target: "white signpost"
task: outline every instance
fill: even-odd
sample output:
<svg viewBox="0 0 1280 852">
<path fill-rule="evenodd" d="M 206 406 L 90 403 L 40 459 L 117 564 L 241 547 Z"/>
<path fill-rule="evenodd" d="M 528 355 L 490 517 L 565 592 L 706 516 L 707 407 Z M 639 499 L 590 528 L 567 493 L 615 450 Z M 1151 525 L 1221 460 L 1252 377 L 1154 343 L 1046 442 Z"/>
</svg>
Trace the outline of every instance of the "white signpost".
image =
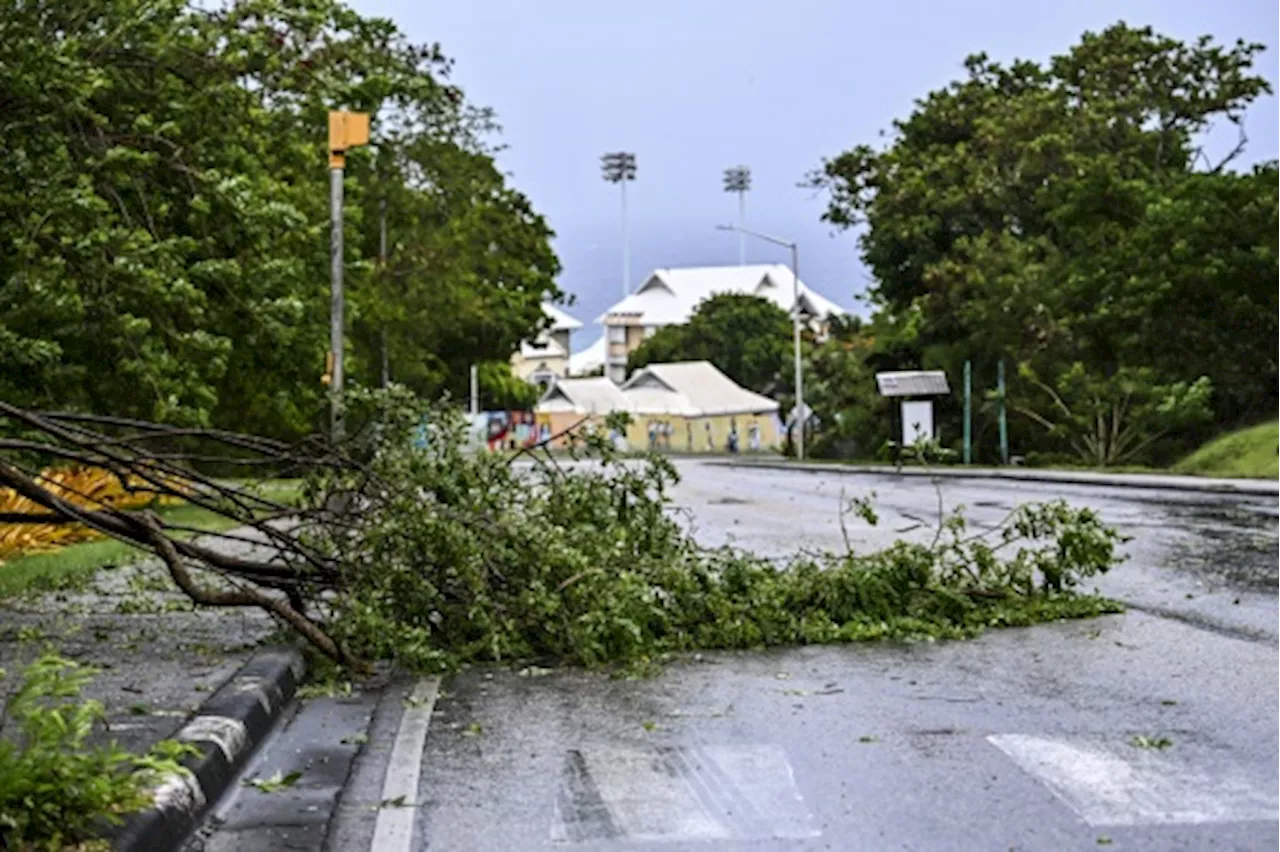
<svg viewBox="0 0 1280 852">
<path fill-rule="evenodd" d="M 921 441 L 933 441 L 937 439 L 934 423 L 934 398 L 948 394 L 950 390 L 946 375 L 941 371 L 900 371 L 876 373 L 876 381 L 881 396 L 900 399 L 901 429 L 901 447 L 910 447 Z"/>
</svg>

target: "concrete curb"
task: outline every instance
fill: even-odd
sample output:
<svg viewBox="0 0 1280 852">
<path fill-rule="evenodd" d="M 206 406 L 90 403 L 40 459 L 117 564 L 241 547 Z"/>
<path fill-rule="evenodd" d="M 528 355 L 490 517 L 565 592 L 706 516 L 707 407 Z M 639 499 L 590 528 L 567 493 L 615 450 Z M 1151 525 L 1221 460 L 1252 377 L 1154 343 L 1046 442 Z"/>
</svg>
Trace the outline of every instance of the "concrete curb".
<svg viewBox="0 0 1280 852">
<path fill-rule="evenodd" d="M 711 463 L 729 467 L 785 470 L 816 473 L 867 474 L 885 476 L 907 476 L 964 479 L 979 479 L 1088 485 L 1156 490 L 1171 490 L 1280 496 L 1280 482 L 1268 480 L 1218 479 L 1156 474 L 1113 474 L 1026 469 L 977 468 L 973 469 L 935 468 L 927 471 L 920 468 L 901 468 L 858 465 L 803 463 L 775 461 L 720 461 Z"/>
<path fill-rule="evenodd" d="M 291 700 L 306 668 L 301 653 L 294 649 L 275 649 L 257 654 L 202 704 L 196 714 L 172 737 L 198 747 L 200 754 L 183 759 L 182 764 L 191 772 L 190 776 L 171 776 L 155 790 L 155 806 L 130 817 L 114 838 L 114 848 L 120 852 L 154 852 L 177 850 L 234 781 L 257 746 L 265 739 Z"/>
</svg>

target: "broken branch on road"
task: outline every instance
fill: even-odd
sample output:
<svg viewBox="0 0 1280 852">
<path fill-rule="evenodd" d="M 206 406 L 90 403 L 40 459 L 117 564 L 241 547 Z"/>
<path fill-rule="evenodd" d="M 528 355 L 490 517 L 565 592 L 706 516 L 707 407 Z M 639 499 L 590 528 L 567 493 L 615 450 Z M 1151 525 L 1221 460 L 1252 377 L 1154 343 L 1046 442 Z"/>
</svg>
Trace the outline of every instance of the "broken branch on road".
<svg viewBox="0 0 1280 852">
<path fill-rule="evenodd" d="M 164 563 L 174 584 L 200 607 L 258 607 L 342 666 L 359 669 L 364 661 L 384 658 L 418 670 L 443 670 L 471 661 L 539 661 L 648 668 L 668 654 L 704 649 L 888 639 L 963 638 L 989 628 L 1116 611 L 1115 603 L 1073 591 L 1080 580 L 1111 568 L 1119 536 L 1089 511 L 1060 502 L 1018 507 L 994 542 L 967 534 L 962 512 L 941 513 L 930 544 L 899 540 L 881 551 L 837 554 L 799 550 L 781 562 L 733 548 L 701 546 L 667 495 L 677 471 L 663 456 L 622 457 L 602 433 L 581 422 L 571 437 L 574 457 L 592 459 L 592 465 L 560 466 L 546 441 L 531 449 L 532 467 L 470 446 L 462 418 L 451 408 L 424 405 L 401 389 L 351 394 L 368 421 L 339 446 L 317 438 L 292 446 L 232 433 L 111 419 L 26 412 L 0 403 L 0 425 L 20 426 L 22 445 L 0 445 L 0 482 L 49 514 L 148 549 Z M 87 495 L 68 494 L 42 476 L 41 465 L 73 454 L 78 462 L 98 464 L 130 487 L 204 507 L 242 525 L 242 529 L 190 538 L 152 512 L 96 503 Z M 304 478 L 303 496 L 296 507 L 265 498 L 246 483 L 213 476 L 207 458 L 222 459 L 216 470 L 286 471 Z M 848 543 L 847 513 L 873 525 L 879 521 L 870 499 L 841 497 L 840 526 Z M 51 447 L 42 458 L 31 445 Z"/>
</svg>

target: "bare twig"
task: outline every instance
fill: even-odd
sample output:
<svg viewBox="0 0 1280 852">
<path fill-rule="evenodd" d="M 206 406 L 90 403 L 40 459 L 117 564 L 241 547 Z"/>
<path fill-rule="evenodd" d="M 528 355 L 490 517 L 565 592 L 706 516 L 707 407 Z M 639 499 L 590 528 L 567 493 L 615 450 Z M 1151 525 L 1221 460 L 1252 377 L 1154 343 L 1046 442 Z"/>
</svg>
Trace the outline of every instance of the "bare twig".
<svg viewBox="0 0 1280 852">
<path fill-rule="evenodd" d="M 266 594 L 243 583 L 231 580 L 232 591 L 210 589 L 199 586 L 189 572 L 172 541 L 164 535 L 154 515 L 148 515 L 146 522 L 149 537 L 156 552 L 165 563 L 175 583 L 194 603 L 210 606 L 257 606 L 280 618 L 317 649 L 341 665 L 360 669 L 360 662 L 352 657 L 314 622 L 285 600 Z"/>
<path fill-rule="evenodd" d="M 1218 174 L 1231 162 L 1237 158 L 1244 150 L 1247 145 L 1248 140 L 1243 121 L 1235 121 L 1238 132 L 1238 137 L 1237 142 L 1233 149 L 1216 164 L 1210 170 L 1210 174 Z"/>
<path fill-rule="evenodd" d="M 534 444 L 521 448 L 508 459 L 508 464 L 512 463 L 517 459 L 526 454 L 532 456 L 533 451 L 540 449 L 546 450 L 547 454 L 550 455 L 549 447 L 557 440 L 575 431 L 590 419 L 589 415 L 583 417 L 568 427 Z"/>
</svg>

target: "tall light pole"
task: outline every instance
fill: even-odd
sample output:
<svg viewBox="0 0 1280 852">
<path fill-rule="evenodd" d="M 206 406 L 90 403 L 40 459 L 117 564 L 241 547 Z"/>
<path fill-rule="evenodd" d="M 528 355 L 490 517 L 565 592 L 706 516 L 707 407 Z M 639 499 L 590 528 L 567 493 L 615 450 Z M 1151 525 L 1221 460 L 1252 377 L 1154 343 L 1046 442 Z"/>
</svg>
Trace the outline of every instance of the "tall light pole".
<svg viewBox="0 0 1280 852">
<path fill-rule="evenodd" d="M 387 257 L 387 215 L 388 203 L 385 196 L 380 199 L 379 208 L 379 253 L 378 272 L 385 282 Z M 380 387 L 387 388 L 389 384 L 389 347 L 386 325 L 384 321 L 381 329 L 380 338 Z"/>
<path fill-rule="evenodd" d="M 345 171 L 345 154 L 348 149 L 367 144 L 369 140 L 369 117 L 367 113 L 331 111 L 328 115 L 331 221 L 331 306 L 330 345 L 326 377 L 330 386 L 331 408 L 331 436 L 334 441 L 340 440 L 343 432 L 342 401 L 344 382 L 344 301 L 343 280 L 344 258 L 343 229 L 343 183 Z"/>
<path fill-rule="evenodd" d="M 800 296 L 798 270 L 798 248 L 796 243 L 771 236 L 739 226 L 729 225 L 718 225 L 717 230 L 734 231 L 752 236 L 789 249 L 791 253 L 791 262 L 793 274 L 793 305 L 792 309 L 794 342 L 794 371 L 796 392 L 795 417 L 798 426 L 796 443 L 797 459 L 804 460 L 804 424 L 805 416 L 803 389 L 803 378 L 801 348 L 800 305 Z"/>
<path fill-rule="evenodd" d="M 623 274 L 622 285 L 624 298 L 630 294 L 630 275 L 629 242 L 626 196 L 626 182 L 636 180 L 636 155 L 631 152 L 608 152 L 602 156 L 602 175 L 607 182 L 620 184 L 621 198 L 623 253 Z"/>
<path fill-rule="evenodd" d="M 739 199 L 739 265 L 745 265 L 745 240 L 746 232 L 740 229 L 745 228 L 745 194 L 750 189 L 751 179 L 750 168 L 744 164 L 724 170 L 724 191 L 738 193 Z"/>
</svg>

